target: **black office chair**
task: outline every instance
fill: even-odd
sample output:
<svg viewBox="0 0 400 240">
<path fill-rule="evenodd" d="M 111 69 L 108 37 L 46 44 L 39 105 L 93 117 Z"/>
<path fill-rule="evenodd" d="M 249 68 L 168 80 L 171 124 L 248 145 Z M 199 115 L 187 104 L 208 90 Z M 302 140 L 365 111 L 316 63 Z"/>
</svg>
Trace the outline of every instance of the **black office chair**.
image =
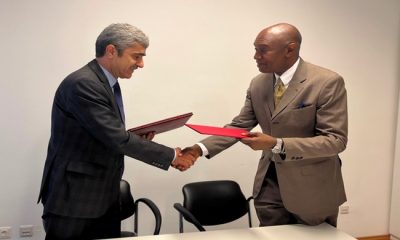
<svg viewBox="0 0 400 240">
<path fill-rule="evenodd" d="M 143 203 L 149 207 L 154 215 L 155 221 L 154 235 L 159 235 L 161 226 L 162 219 L 161 214 L 158 208 L 154 202 L 149 199 L 145 198 L 140 198 L 135 201 L 132 196 L 130 186 L 127 181 L 122 179 L 120 183 L 120 202 L 121 212 L 120 210 L 121 215 L 120 217 L 121 221 L 126 219 L 134 215 L 134 232 L 125 231 L 121 231 L 121 237 L 130 237 L 138 235 L 138 207 L 139 203 Z"/>
<path fill-rule="evenodd" d="M 235 181 L 227 180 L 222 180 L 216 181 L 195 182 L 184 185 L 182 189 L 184 198 L 183 205 L 175 202 L 174 207 L 179 213 L 179 230 L 181 234 L 183 231 L 183 218 L 194 225 L 199 231 L 206 231 L 205 226 L 217 225 L 231 222 L 240 218 L 246 214 L 248 214 L 249 227 L 252 227 L 250 208 L 249 202 L 253 197 L 246 199 L 239 186 Z"/>
</svg>

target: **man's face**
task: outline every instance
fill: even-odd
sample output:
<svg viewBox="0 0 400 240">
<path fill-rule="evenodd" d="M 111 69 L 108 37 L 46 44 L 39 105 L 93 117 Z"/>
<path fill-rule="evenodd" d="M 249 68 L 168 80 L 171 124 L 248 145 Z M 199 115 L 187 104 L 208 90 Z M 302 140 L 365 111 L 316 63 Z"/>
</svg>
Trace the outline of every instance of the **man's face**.
<svg viewBox="0 0 400 240">
<path fill-rule="evenodd" d="M 139 44 L 134 44 L 134 45 L 125 49 L 120 56 L 116 52 L 112 59 L 111 66 L 111 70 L 113 75 L 118 78 L 131 78 L 134 71 L 138 68 L 144 68 L 144 63 L 143 58 L 146 54 L 146 49 Z"/>
<path fill-rule="evenodd" d="M 254 43 L 255 48 L 255 52 L 254 59 L 256 60 L 259 71 L 263 73 L 273 73 L 282 74 L 286 69 L 287 60 L 286 57 L 287 50 L 285 44 L 274 36 L 274 35 L 269 33 L 261 32 L 257 37 Z"/>
</svg>

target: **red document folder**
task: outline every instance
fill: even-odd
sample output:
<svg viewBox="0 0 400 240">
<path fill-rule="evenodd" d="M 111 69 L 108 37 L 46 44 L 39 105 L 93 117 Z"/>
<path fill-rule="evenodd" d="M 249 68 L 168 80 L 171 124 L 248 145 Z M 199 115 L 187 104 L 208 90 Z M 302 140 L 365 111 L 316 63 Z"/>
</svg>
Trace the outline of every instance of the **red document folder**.
<svg viewBox="0 0 400 240">
<path fill-rule="evenodd" d="M 193 114 L 192 112 L 172 117 L 140 126 L 133 128 L 132 128 L 127 131 L 140 135 L 146 134 L 152 132 L 153 132 L 157 134 L 175 129 L 183 126 L 189 119 Z"/>
<path fill-rule="evenodd" d="M 202 134 L 211 135 L 222 136 L 236 138 L 240 139 L 241 138 L 245 138 L 246 136 L 247 135 L 242 135 L 242 133 L 247 133 L 249 132 L 243 129 L 233 128 L 214 127 L 212 126 L 197 125 L 189 124 L 184 124 L 188 127 Z"/>
</svg>

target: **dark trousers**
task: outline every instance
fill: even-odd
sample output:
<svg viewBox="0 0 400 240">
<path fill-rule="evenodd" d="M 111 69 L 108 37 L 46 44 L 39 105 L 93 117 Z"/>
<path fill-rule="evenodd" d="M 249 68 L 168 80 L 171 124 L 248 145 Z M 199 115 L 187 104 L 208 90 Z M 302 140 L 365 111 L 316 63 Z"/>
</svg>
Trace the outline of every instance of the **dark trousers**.
<svg viewBox="0 0 400 240">
<path fill-rule="evenodd" d="M 288 211 L 283 204 L 281 197 L 280 191 L 275 168 L 275 163 L 271 162 L 262 186 L 260 193 L 254 201 L 254 203 L 257 215 L 260 222 L 260 226 L 270 226 L 277 225 L 294 224 L 317 225 L 326 222 L 331 225 L 335 227 L 337 224 L 338 210 L 332 213 L 325 216 L 303 216 L 297 215 Z"/>
<path fill-rule="evenodd" d="M 42 216 L 44 228 L 46 232 L 46 240 L 70 240 L 74 239 L 85 240 L 93 239 L 116 238 L 120 237 L 121 224 L 119 209 L 119 203 L 115 203 L 102 217 L 90 219 L 86 218 L 75 218 L 46 213 Z"/>
</svg>

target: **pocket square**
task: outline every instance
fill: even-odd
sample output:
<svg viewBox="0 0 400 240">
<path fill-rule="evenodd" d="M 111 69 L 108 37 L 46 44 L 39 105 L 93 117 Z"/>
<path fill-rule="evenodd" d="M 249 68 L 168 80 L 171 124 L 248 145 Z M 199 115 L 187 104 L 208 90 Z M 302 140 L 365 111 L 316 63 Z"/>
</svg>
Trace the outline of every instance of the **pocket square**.
<svg viewBox="0 0 400 240">
<path fill-rule="evenodd" d="M 311 104 L 303 103 L 304 102 L 300 103 L 297 107 L 297 109 L 301 109 L 309 106 L 313 104 L 309 103 Z"/>
</svg>

